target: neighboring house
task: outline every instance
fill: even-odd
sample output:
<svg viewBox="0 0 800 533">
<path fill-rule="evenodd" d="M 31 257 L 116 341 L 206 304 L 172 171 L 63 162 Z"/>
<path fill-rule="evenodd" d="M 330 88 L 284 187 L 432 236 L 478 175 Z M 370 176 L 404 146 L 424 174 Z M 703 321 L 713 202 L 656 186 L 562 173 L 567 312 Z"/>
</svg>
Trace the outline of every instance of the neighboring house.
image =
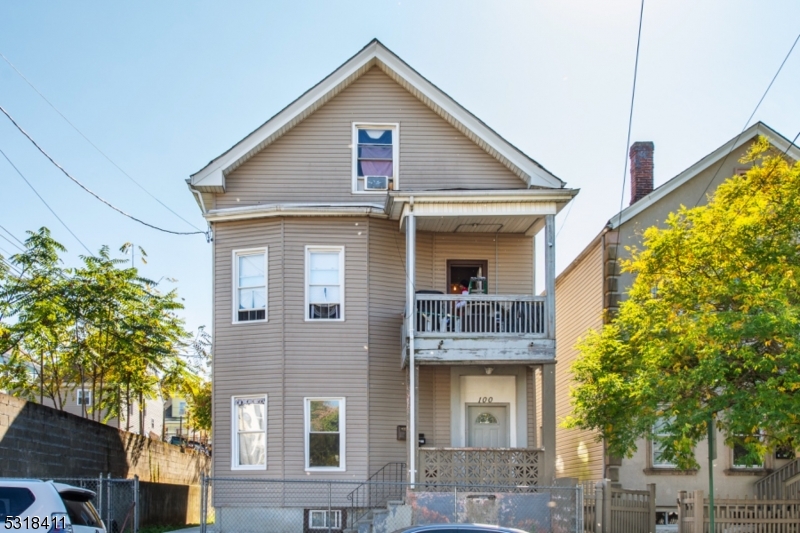
<svg viewBox="0 0 800 533">
<path fill-rule="evenodd" d="M 571 413 L 569 390 L 573 384 L 569 367 L 579 357 L 574 345 L 591 329 L 599 329 L 617 308 L 633 281 L 632 275 L 619 270 L 620 261 L 630 258 L 629 246 L 641 246 L 643 231 L 649 227 L 662 224 L 669 213 L 684 205 L 704 204 L 720 183 L 750 166 L 738 162 L 759 135 L 766 136 L 775 148 L 798 160 L 800 151 L 785 138 L 762 123 L 757 123 L 686 170 L 653 190 L 653 143 L 637 142 L 630 148 L 631 168 L 631 204 L 612 218 L 599 234 L 557 278 L 556 286 L 559 297 L 557 304 L 557 416 L 559 423 Z M 638 450 L 632 458 L 619 460 L 608 457 L 594 431 L 566 430 L 559 426 L 557 433 L 557 475 L 578 477 L 585 480 L 613 479 L 633 488 L 650 483 L 657 484 L 657 503 L 661 518 L 676 509 L 677 490 L 709 489 L 707 471 L 678 471 L 675 466 L 661 460 L 657 449 L 647 439 L 638 443 Z M 726 447 L 720 435 L 717 441 L 717 457 L 714 475 L 722 494 L 739 495 L 752 494 L 754 482 L 788 462 L 783 454 L 766 457 L 762 466 L 745 467 L 739 459 L 739 451 Z M 703 441 L 695 451 L 699 463 L 704 466 L 708 445 Z"/>
<path fill-rule="evenodd" d="M 409 480 L 551 484 L 555 459 L 554 217 L 577 193 L 483 123 L 375 40 L 343 65 L 187 181 L 213 233 L 214 322 L 213 401 L 214 476 L 364 480 L 391 462 L 406 463 Z M 474 448 L 482 448 L 483 475 L 472 469 L 466 479 L 456 478 Z M 544 260 L 546 296 L 535 296 L 535 259 Z M 534 235 L 545 231 L 545 250 L 535 250 Z M 463 295 L 458 283 L 466 278 L 474 293 Z"/>
<path fill-rule="evenodd" d="M 171 396 L 164 402 L 164 421 L 163 425 L 164 429 L 163 436 L 164 440 L 168 440 L 173 436 L 182 436 L 188 438 L 190 432 L 186 425 L 187 419 L 187 402 L 185 398 L 181 396 Z"/>
</svg>

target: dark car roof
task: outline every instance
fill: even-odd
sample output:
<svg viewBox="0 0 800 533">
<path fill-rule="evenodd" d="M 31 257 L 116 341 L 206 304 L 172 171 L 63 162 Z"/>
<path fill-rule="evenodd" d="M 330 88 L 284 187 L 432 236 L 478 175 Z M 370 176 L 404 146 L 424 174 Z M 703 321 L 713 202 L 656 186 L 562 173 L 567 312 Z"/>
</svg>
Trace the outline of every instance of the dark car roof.
<svg viewBox="0 0 800 533">
<path fill-rule="evenodd" d="M 414 526 L 409 527 L 398 530 L 393 533 L 434 533 L 438 531 L 461 531 L 468 532 L 515 533 L 528 533 L 519 529 L 502 527 L 494 525 L 469 523 L 442 523 L 438 524 L 430 524 Z"/>
</svg>

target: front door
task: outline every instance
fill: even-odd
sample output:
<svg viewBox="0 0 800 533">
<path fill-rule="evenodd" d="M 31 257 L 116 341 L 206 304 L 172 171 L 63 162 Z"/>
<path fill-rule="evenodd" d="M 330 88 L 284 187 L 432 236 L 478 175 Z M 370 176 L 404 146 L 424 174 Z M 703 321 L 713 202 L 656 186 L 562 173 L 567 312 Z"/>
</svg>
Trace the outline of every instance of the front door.
<svg viewBox="0 0 800 533">
<path fill-rule="evenodd" d="M 508 405 L 486 404 L 471 405 L 467 404 L 467 446 L 482 448 L 505 448 L 509 447 Z"/>
</svg>

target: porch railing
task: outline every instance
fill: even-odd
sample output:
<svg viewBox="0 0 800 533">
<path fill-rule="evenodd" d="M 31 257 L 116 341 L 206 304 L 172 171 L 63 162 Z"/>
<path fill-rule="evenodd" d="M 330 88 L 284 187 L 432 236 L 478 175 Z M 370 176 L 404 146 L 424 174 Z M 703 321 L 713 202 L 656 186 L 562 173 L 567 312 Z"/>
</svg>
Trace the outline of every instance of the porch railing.
<svg viewBox="0 0 800 533">
<path fill-rule="evenodd" d="M 422 337 L 460 337 L 464 336 L 501 335 L 516 336 L 520 335 L 545 336 L 546 312 L 545 297 L 521 295 L 463 295 L 417 294 L 413 320 L 410 326 L 415 328 L 415 335 Z"/>
<path fill-rule="evenodd" d="M 539 480 L 539 467 L 544 458 L 544 451 L 539 449 L 515 448 L 499 448 L 495 449 L 479 448 L 419 448 L 419 462 L 420 482 L 424 485 L 446 484 L 453 485 L 505 485 L 525 487 L 537 485 Z"/>
</svg>

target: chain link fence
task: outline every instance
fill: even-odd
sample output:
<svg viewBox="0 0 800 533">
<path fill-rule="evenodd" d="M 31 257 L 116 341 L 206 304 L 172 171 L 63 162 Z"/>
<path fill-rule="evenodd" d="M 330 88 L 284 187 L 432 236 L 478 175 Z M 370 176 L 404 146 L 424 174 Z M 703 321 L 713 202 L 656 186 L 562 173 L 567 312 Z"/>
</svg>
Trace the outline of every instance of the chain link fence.
<svg viewBox="0 0 800 533">
<path fill-rule="evenodd" d="M 407 526 L 437 523 L 478 523 L 517 528 L 532 533 L 583 533 L 583 487 L 579 485 L 544 487 L 532 486 L 462 485 L 431 485 L 394 482 L 364 482 L 219 478 L 203 478 L 201 494 L 201 533 L 253 533 L 266 531 L 272 533 L 389 533 Z"/>
<path fill-rule="evenodd" d="M 92 502 L 106 526 L 108 533 L 139 533 L 139 482 L 138 477 L 131 479 L 121 479 L 101 476 L 93 478 L 54 478 L 53 481 L 67 484 L 92 490 L 96 495 Z"/>
</svg>

